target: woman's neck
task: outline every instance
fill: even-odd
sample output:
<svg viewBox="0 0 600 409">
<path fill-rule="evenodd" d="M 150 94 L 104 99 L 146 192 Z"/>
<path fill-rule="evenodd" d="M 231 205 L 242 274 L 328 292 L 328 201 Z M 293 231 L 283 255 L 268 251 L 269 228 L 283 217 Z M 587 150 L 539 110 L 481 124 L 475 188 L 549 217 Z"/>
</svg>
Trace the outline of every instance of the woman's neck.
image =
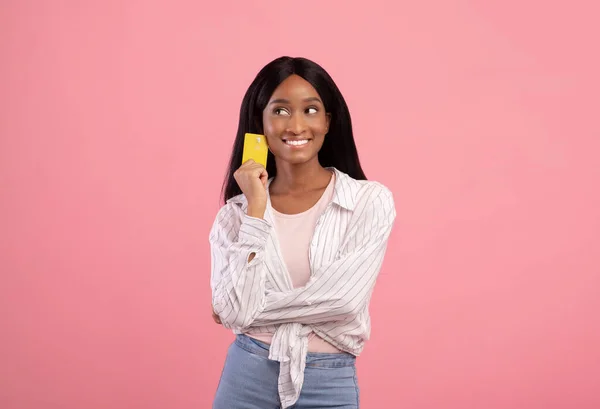
<svg viewBox="0 0 600 409">
<path fill-rule="evenodd" d="M 296 194 L 321 188 L 329 183 L 331 179 L 331 172 L 321 166 L 318 160 L 302 164 L 293 165 L 286 163 L 277 163 L 277 174 L 272 183 L 270 189 L 273 194 Z"/>
</svg>

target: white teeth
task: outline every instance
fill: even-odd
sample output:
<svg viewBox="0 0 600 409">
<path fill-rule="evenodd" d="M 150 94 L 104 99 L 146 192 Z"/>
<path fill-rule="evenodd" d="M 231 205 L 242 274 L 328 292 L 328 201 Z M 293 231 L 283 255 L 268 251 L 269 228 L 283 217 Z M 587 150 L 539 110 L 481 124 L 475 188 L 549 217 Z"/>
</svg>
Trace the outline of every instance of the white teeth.
<svg viewBox="0 0 600 409">
<path fill-rule="evenodd" d="M 298 146 L 304 145 L 309 142 L 307 141 L 309 140 L 288 140 L 284 142 L 289 145 Z"/>
</svg>

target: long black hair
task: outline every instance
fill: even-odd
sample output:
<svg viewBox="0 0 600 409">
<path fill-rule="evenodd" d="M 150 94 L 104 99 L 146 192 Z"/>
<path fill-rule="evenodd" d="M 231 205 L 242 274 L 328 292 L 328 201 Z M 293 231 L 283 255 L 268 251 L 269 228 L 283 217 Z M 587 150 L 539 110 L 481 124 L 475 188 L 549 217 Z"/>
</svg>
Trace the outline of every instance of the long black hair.
<svg viewBox="0 0 600 409">
<path fill-rule="evenodd" d="M 241 165 L 245 132 L 263 134 L 263 126 L 262 119 L 263 111 L 276 88 L 287 78 L 293 74 L 300 76 L 312 85 L 316 90 L 323 102 L 325 110 L 331 115 L 329 129 L 318 155 L 319 163 L 324 167 L 334 167 L 357 180 L 367 180 L 361 167 L 353 135 L 350 113 L 342 94 L 329 74 L 318 64 L 305 58 L 294 58 L 285 56 L 276 59 L 265 66 L 257 75 L 245 94 L 241 105 L 238 129 L 234 143 L 227 174 L 223 186 L 223 202 L 242 193 L 234 177 L 234 173 Z M 269 151 L 267 162 L 267 171 L 270 177 L 276 176 L 276 168 L 273 155 Z"/>
</svg>

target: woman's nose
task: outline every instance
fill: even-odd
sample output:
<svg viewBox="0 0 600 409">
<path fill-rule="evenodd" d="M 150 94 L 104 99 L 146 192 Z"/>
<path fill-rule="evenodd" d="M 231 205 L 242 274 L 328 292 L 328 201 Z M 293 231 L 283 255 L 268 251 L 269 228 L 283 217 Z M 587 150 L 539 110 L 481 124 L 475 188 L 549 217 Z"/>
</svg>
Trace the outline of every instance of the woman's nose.
<svg viewBox="0 0 600 409">
<path fill-rule="evenodd" d="M 290 118 L 288 125 L 287 131 L 294 134 L 298 135 L 302 133 L 306 128 L 306 124 L 304 118 L 302 114 L 293 114 Z"/>
</svg>

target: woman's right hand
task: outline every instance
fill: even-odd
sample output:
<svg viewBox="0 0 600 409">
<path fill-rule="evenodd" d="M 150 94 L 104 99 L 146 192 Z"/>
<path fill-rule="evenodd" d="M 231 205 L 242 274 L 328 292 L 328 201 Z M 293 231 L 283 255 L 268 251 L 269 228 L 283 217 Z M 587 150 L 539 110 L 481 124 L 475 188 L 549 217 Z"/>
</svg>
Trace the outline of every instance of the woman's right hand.
<svg viewBox="0 0 600 409">
<path fill-rule="evenodd" d="M 267 188 L 268 174 L 264 166 L 252 160 L 248 160 L 234 173 L 234 177 L 240 188 L 248 201 L 248 209 L 247 214 L 252 217 L 263 218 L 267 202 Z"/>
</svg>

